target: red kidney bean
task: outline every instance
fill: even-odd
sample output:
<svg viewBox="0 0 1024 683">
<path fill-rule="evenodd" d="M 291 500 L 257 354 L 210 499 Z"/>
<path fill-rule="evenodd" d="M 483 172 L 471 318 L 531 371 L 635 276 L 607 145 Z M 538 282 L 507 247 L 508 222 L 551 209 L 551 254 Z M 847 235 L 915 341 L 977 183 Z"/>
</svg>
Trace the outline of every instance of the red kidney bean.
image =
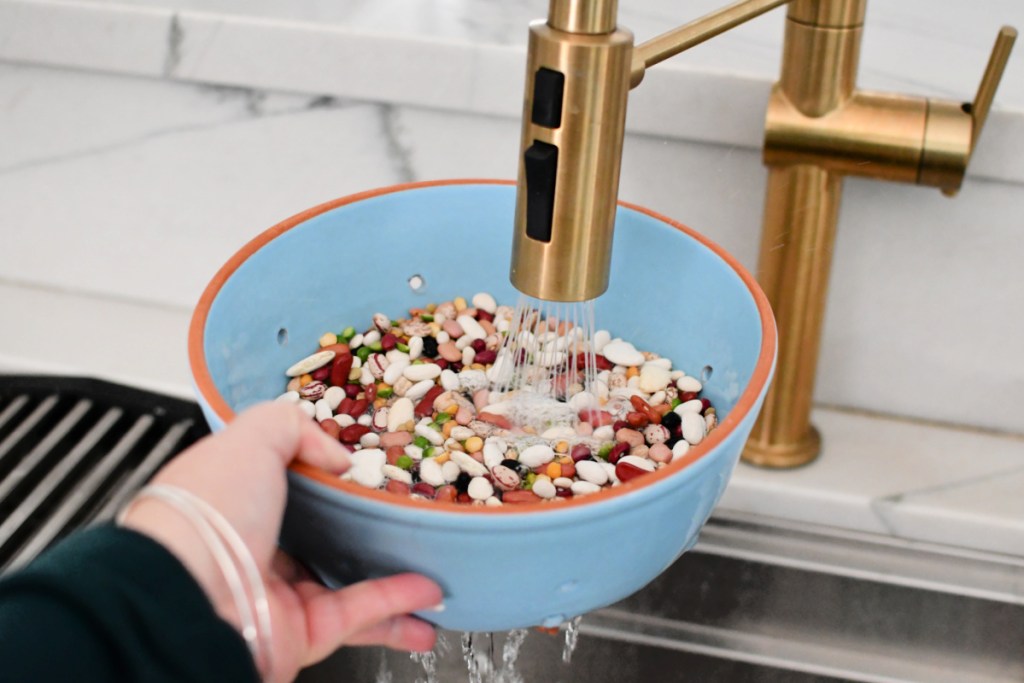
<svg viewBox="0 0 1024 683">
<path fill-rule="evenodd" d="M 412 486 L 411 493 L 418 494 L 430 499 L 435 498 L 436 490 L 433 486 L 424 482 L 418 482 Z"/>
<path fill-rule="evenodd" d="M 449 484 L 439 487 L 436 492 L 435 500 L 443 502 L 455 502 L 457 499 L 458 493 L 454 485 Z"/>
<path fill-rule="evenodd" d="M 459 493 L 456 498 L 456 502 L 462 504 L 471 504 L 474 500 L 466 493 Z"/>
<path fill-rule="evenodd" d="M 357 418 L 366 412 L 370 402 L 365 398 L 353 400 L 347 412 L 352 418 Z"/>
<path fill-rule="evenodd" d="M 486 342 L 482 339 L 475 339 L 470 345 L 477 354 L 478 354 L 486 349 Z M 484 362 L 479 360 L 476 362 Z"/>
<path fill-rule="evenodd" d="M 497 357 L 497 353 L 495 351 L 484 349 L 477 353 L 474 359 L 474 362 L 484 364 L 493 364 Z"/>
<path fill-rule="evenodd" d="M 619 459 L 628 452 L 630 448 L 630 444 L 626 442 L 620 442 L 615 444 L 608 455 L 608 462 L 614 464 L 618 463 Z"/>
<path fill-rule="evenodd" d="M 570 452 L 570 456 L 574 462 L 580 462 L 578 461 L 589 459 L 592 454 L 590 448 L 585 444 L 580 443 L 573 446 Z"/>
<path fill-rule="evenodd" d="M 669 413 L 673 409 L 669 403 L 663 403 L 656 406 L 651 407 L 663 417 Z"/>
<path fill-rule="evenodd" d="M 481 309 L 477 309 L 476 314 L 476 319 L 480 321 L 484 321 L 493 322 L 494 318 L 493 314 Z"/>
<path fill-rule="evenodd" d="M 506 417 L 486 412 L 481 412 L 475 418 L 481 421 L 489 423 L 504 429 L 512 429 L 512 424 Z"/>
<path fill-rule="evenodd" d="M 355 399 L 362 390 L 361 386 L 357 384 L 344 384 L 343 387 L 346 394 L 350 399 Z"/>
<path fill-rule="evenodd" d="M 628 422 L 624 420 L 617 420 L 612 423 L 613 431 L 617 432 L 621 429 L 626 428 L 631 428 Z"/>
<path fill-rule="evenodd" d="M 711 408 L 711 402 L 706 398 L 701 398 L 702 407 L 701 412 L 704 413 L 710 406 Z"/>
<path fill-rule="evenodd" d="M 341 430 L 339 438 L 344 443 L 349 443 L 353 444 L 358 442 L 363 435 L 370 432 L 370 428 L 366 426 L 358 424 L 353 424 Z"/>
<path fill-rule="evenodd" d="M 573 497 L 573 493 L 571 489 L 556 488 L 556 497 L 565 498 L 569 498 Z"/>
<path fill-rule="evenodd" d="M 435 400 L 444 392 L 444 388 L 438 384 L 429 389 L 415 406 L 414 413 L 417 417 L 427 417 L 433 414 L 433 405 Z"/>
<path fill-rule="evenodd" d="M 340 425 L 332 419 L 325 419 L 319 423 L 323 431 L 335 439 L 338 439 L 340 435 L 341 429 Z"/>
<path fill-rule="evenodd" d="M 329 365 L 326 365 L 320 368 L 319 368 L 311 373 L 313 379 L 321 382 L 325 381 L 330 377 L 331 369 Z"/>
<path fill-rule="evenodd" d="M 660 424 L 661 419 L 661 415 L 650 406 L 642 397 L 636 395 L 630 396 L 630 401 L 635 410 L 646 416 L 651 423 Z"/>
<path fill-rule="evenodd" d="M 679 392 L 678 399 L 683 403 L 698 398 L 697 392 L 688 392 Z"/>
<path fill-rule="evenodd" d="M 599 371 L 608 370 L 613 370 L 614 364 L 603 355 L 596 355 L 595 358 L 596 363 L 596 367 Z"/>
<path fill-rule="evenodd" d="M 540 502 L 542 499 L 531 491 L 520 489 L 518 490 L 503 492 L 501 495 L 502 502 L 508 504 L 523 504 Z"/>
<path fill-rule="evenodd" d="M 389 332 L 382 336 L 381 341 L 382 350 L 386 352 L 394 349 L 397 345 L 398 340 L 395 334 Z"/>
<path fill-rule="evenodd" d="M 626 416 L 626 422 L 631 426 L 639 429 L 647 426 L 650 422 L 650 421 L 645 414 L 635 411 L 631 411 Z"/>
<path fill-rule="evenodd" d="M 365 387 L 364 391 L 365 397 L 368 402 L 372 402 L 376 399 L 377 391 L 377 384 L 370 384 Z"/>
<path fill-rule="evenodd" d="M 385 489 L 389 492 L 399 495 L 408 496 L 411 491 L 411 487 L 407 483 L 396 480 L 389 480 L 386 485 Z"/>
<path fill-rule="evenodd" d="M 348 414 L 354 402 L 353 398 L 346 397 L 341 400 L 335 411 L 335 414 Z"/>
<path fill-rule="evenodd" d="M 399 458 L 405 454 L 402 446 L 393 445 L 386 448 L 385 452 L 387 464 L 396 465 Z"/>
<path fill-rule="evenodd" d="M 617 478 L 624 483 L 644 474 L 648 471 L 637 466 L 627 462 L 618 462 L 615 469 Z"/>
<path fill-rule="evenodd" d="M 334 351 L 336 355 L 331 364 L 330 369 L 330 381 L 332 385 L 339 386 L 344 386 L 348 381 L 349 374 L 351 370 L 353 362 L 353 357 L 350 348 L 345 344 L 338 343 L 326 347 L 322 350 L 329 350 Z"/>
</svg>

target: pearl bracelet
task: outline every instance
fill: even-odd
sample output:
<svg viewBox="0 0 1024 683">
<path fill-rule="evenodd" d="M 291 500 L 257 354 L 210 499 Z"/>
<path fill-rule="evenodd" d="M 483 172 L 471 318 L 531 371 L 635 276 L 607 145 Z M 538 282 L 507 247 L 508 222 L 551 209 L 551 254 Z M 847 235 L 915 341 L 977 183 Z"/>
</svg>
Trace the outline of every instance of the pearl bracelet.
<svg viewBox="0 0 1024 683">
<path fill-rule="evenodd" d="M 182 488 L 161 483 L 142 488 L 118 516 L 118 524 L 123 526 L 123 520 L 134 505 L 144 498 L 158 499 L 173 508 L 189 521 L 213 556 L 231 592 L 241 624 L 241 633 L 259 669 L 265 674 L 269 673 L 271 666 L 272 638 L 270 609 L 265 587 L 255 560 L 242 538 L 220 512 L 201 498 Z M 240 565 L 246 580 L 242 579 L 236 564 Z"/>
</svg>

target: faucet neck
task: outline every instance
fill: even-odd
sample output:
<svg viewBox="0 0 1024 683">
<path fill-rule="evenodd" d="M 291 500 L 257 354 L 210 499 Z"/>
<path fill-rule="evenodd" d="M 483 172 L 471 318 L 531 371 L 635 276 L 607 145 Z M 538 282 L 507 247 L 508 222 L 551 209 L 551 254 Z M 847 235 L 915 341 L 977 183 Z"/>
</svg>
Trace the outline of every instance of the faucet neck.
<svg viewBox="0 0 1024 683">
<path fill-rule="evenodd" d="M 862 26 L 865 16 L 866 0 L 793 0 L 789 5 L 787 16 L 790 20 L 800 23 L 822 28 L 852 28 Z"/>
<path fill-rule="evenodd" d="M 866 0 L 795 0 L 790 4 L 787 15 L 783 56 L 779 87 L 788 100 L 805 116 L 820 117 L 834 111 L 851 97 L 855 89 Z"/>
<path fill-rule="evenodd" d="M 576 34 L 606 34 L 615 31 L 617 24 L 617 0 L 551 0 L 549 6 L 548 25 L 555 30 Z"/>
</svg>

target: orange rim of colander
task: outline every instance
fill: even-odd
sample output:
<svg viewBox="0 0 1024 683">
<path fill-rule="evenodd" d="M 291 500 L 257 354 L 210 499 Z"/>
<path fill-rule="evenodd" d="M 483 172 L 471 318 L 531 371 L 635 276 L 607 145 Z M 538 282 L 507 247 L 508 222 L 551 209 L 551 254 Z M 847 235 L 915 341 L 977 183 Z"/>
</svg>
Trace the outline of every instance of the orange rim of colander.
<svg viewBox="0 0 1024 683">
<path fill-rule="evenodd" d="M 388 504 L 415 508 L 422 512 L 431 510 L 469 514 L 526 514 L 562 510 L 581 505 L 592 505 L 628 494 L 673 476 L 699 460 L 721 443 L 753 408 L 760 392 L 769 378 L 776 351 L 776 325 L 767 298 L 753 276 L 732 256 L 708 238 L 678 222 L 641 206 L 620 201 L 619 205 L 649 216 L 679 230 L 708 248 L 729 265 L 744 283 L 754 300 L 759 314 L 762 338 L 759 355 L 748 385 L 727 417 L 718 424 L 699 445 L 692 447 L 686 455 L 661 468 L 625 483 L 594 494 L 561 499 L 555 504 L 506 505 L 493 507 L 421 500 L 363 487 L 343 480 L 328 472 L 301 462 L 295 462 L 289 467 L 292 471 L 347 494 Z M 197 389 L 214 413 L 227 424 L 236 416 L 215 386 L 206 363 L 204 351 L 204 333 L 211 306 L 224 284 L 249 257 L 278 236 L 309 219 L 339 207 L 387 194 L 432 187 L 464 185 L 515 185 L 513 181 L 489 179 L 453 179 L 399 184 L 350 195 L 321 204 L 293 216 L 264 231 L 239 249 L 215 274 L 200 297 L 191 320 L 188 335 L 188 355 Z"/>
</svg>

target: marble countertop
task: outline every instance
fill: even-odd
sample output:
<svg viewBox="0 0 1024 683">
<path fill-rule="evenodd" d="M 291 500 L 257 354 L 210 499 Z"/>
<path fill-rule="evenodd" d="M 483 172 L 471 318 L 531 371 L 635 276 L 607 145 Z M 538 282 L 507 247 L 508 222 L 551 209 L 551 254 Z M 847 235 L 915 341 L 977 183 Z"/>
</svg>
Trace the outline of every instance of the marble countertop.
<svg viewBox="0 0 1024 683">
<path fill-rule="evenodd" d="M 166 114 L 168 131 L 218 128 L 222 118 L 173 115 L 179 99 L 161 99 L 160 84 L 179 82 L 234 86 L 225 120 L 246 120 L 243 109 L 330 116 L 322 130 L 368 131 L 376 120 L 360 102 L 408 104 L 437 112 L 456 111 L 493 116 L 498 126 L 514 128 L 520 112 L 526 22 L 545 15 L 547 0 L 290 0 L 0 0 L 0 61 L 146 77 L 117 84 Z M 802 469 L 775 473 L 740 464 L 721 504 L 724 509 L 1024 558 L 1024 438 L 820 407 L 813 415 L 826 443 L 821 459 Z M 60 262 L 63 269 L 47 283 L 0 273 L 0 321 L 10 333 L 0 335 L 0 372 L 47 372 L 96 376 L 182 396 L 192 396 L 185 347 L 191 292 L 167 296 L 168 282 L 151 282 L 113 233 L 88 237 L 119 259 L 120 274 L 138 269 L 138 289 L 121 297 L 95 285 L 106 273 L 92 264 Z M 674 138 L 756 149 L 760 144 L 765 98 L 778 69 L 783 13 L 774 11 L 654 69 L 631 97 L 629 129 L 652 138 Z M 875 0 L 870 4 L 862 58 L 862 86 L 961 99 L 972 96 L 998 26 L 1006 22 L 1024 29 L 1024 2 L 951 0 L 937 13 L 929 0 Z M 171 147 L 161 158 L 176 159 L 182 142 L 148 129 L 161 115 L 142 112 L 138 124 L 129 113 L 95 129 L 87 142 L 58 116 L 40 119 L 39 108 L 14 106 L 13 99 L 50 98 L 37 75 L 10 67 L 7 130 L 50 129 L 26 150 L 11 144 L 0 170 L 21 173 L 20 194 L 54 186 L 77 189 L 85 175 L 76 162 L 96 164 L 97 152 L 128 149 L 135 138 Z M 1024 48 L 1017 46 L 969 174 L 1001 183 L 1024 183 Z M 143 164 L 128 154 L 123 166 L 103 166 L 121 180 L 149 173 L 146 183 L 117 185 L 123 213 L 132 218 L 136 202 L 172 213 L 172 190 L 183 181 L 171 169 Z M 620 0 L 620 21 L 643 40 L 719 6 L 716 0 L 691 0 L 683 17 L 671 0 Z M 332 195 L 343 181 L 320 172 L 286 195 L 291 203 Z M 245 210 L 229 193 L 189 208 L 195 218 Z M 70 85 L 77 113 L 105 106 L 88 79 Z M 207 258 L 233 250 L 238 234 L 206 233 Z M 362 169 L 361 188 L 408 179 L 375 167 Z M 253 204 L 235 223 L 261 225 L 279 209 Z M 79 216 L 34 212 L 30 203 L 16 219 L 75 222 Z M 307 121 L 302 128 L 310 146 L 323 141 L 319 128 Z M 358 103 L 341 112 L 316 106 L 320 99 Z M 62 110 L 69 100 L 55 98 L 46 111 Z M 198 259 L 194 252 L 173 253 L 167 259 Z M 279 163 L 302 163 L 303 157 L 275 157 Z M 205 150 L 211 139 L 202 136 L 191 144 Z"/>
<path fill-rule="evenodd" d="M 523 60 L 528 22 L 546 16 L 547 0 L 500 2 L 493 0 L 296 0 L 291 2 L 223 0 L 0 0 L 0 59 L 228 85 L 398 103 L 512 117 L 520 116 Z M 779 67 L 785 12 L 774 10 L 654 68 L 631 96 L 627 127 L 634 132 L 751 147 L 760 146 L 764 104 Z M 965 100 L 973 97 L 998 27 L 1004 23 L 1024 28 L 1024 4 L 1014 0 L 991 0 L 982 6 L 969 0 L 949 0 L 938 13 L 928 0 L 877 1 L 869 4 L 861 56 L 860 87 Z M 968 172 L 974 176 L 1017 182 L 1024 180 L 1024 58 L 1017 52 L 1008 65 L 989 124 Z M 640 42 L 720 7 L 720 0 L 691 0 L 683 10 L 672 0 L 625 0 L 619 3 L 619 20 Z"/>
</svg>

